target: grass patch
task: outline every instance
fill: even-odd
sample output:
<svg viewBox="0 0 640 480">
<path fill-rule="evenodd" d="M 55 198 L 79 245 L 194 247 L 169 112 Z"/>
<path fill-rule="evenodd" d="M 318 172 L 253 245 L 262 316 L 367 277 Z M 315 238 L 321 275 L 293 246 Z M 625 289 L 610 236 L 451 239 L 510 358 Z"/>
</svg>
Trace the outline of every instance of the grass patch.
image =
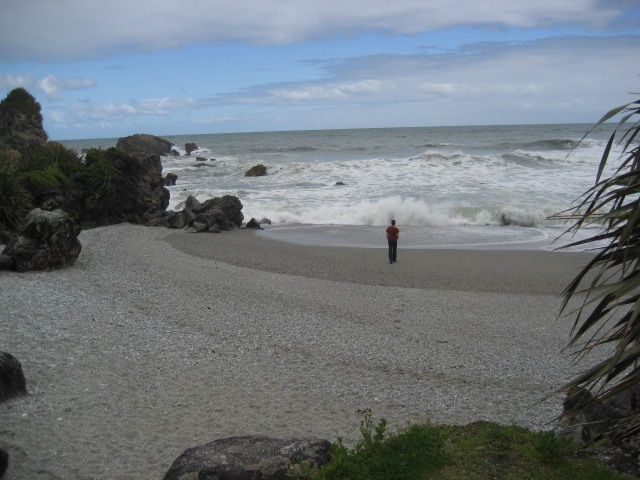
<svg viewBox="0 0 640 480">
<path fill-rule="evenodd" d="M 615 471 L 593 458 L 574 455 L 579 449 L 565 437 L 552 432 L 533 432 L 517 426 L 502 426 L 487 422 L 479 422 L 464 426 L 455 426 L 428 424 L 413 425 L 395 434 L 386 436 L 386 421 L 382 420 L 375 426 L 372 422 L 372 414 L 370 409 L 358 412 L 364 417 L 359 428 L 363 439 L 352 449 L 346 448 L 340 438 L 332 447 L 332 461 L 321 469 L 314 470 L 300 466 L 291 469 L 290 477 L 296 479 L 319 480 L 448 480 L 486 479 L 525 480 L 618 480 L 631 478 Z"/>
</svg>

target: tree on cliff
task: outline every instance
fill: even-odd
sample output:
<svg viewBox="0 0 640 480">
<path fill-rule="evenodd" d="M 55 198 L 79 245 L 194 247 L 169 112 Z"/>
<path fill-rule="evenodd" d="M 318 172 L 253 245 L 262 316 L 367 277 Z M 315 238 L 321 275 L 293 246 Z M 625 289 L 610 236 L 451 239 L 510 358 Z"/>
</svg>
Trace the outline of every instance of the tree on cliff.
<svg viewBox="0 0 640 480">
<path fill-rule="evenodd" d="M 591 394 L 564 415 L 568 418 L 595 408 L 604 401 L 623 393 L 631 400 L 632 414 L 616 419 L 601 437 L 615 441 L 636 438 L 640 432 L 640 398 L 635 398 L 640 392 L 640 287 L 640 146 L 638 142 L 640 130 L 640 100 L 611 110 L 593 128 L 618 115 L 622 115 L 604 150 L 596 177 L 595 185 L 584 194 L 578 206 L 571 210 L 570 218 L 577 220 L 569 231 L 576 230 L 588 224 L 596 223 L 604 225 L 596 235 L 571 245 L 586 245 L 604 241 L 605 245 L 574 279 L 564 292 L 563 313 L 569 309 L 573 299 L 579 299 L 579 308 L 570 314 L 576 315 L 569 347 L 575 347 L 580 358 L 595 350 L 604 350 L 608 357 L 580 374 L 562 388 L 575 392 L 588 390 Z M 610 178 L 601 178 L 611 153 L 620 147 L 619 164 Z"/>
</svg>

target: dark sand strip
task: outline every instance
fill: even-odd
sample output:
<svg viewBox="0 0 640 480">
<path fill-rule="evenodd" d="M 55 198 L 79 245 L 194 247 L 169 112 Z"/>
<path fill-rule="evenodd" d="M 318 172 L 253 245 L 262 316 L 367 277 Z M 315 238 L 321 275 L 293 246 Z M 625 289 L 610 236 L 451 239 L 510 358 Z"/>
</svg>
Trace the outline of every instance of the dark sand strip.
<svg viewBox="0 0 640 480">
<path fill-rule="evenodd" d="M 593 256 L 588 253 L 552 251 L 518 251 L 443 249 L 403 249 L 399 247 L 398 262 L 392 265 L 387 261 L 387 249 L 307 246 L 275 241 L 259 237 L 254 231 L 237 230 L 212 236 L 188 234 L 182 231 L 169 234 L 166 239 L 174 248 L 194 256 L 258 270 L 321 279 L 351 282 L 368 285 L 501 293 L 505 294 L 560 295 L 577 273 Z"/>
</svg>

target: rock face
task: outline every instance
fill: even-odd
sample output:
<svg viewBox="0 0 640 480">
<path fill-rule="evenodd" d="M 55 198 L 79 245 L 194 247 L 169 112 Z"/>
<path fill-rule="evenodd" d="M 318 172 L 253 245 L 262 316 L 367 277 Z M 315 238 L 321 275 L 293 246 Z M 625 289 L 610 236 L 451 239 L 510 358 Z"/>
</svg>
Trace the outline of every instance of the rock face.
<svg viewBox="0 0 640 480">
<path fill-rule="evenodd" d="M 10 92 L 7 96 L 0 104 L 0 147 L 19 151 L 46 143 L 48 137 L 42 125 L 42 116 L 40 112 L 40 104 L 36 102 L 34 97 L 21 87 Z"/>
<path fill-rule="evenodd" d="M 140 224 L 153 225 L 161 224 L 169 203 L 170 193 L 165 187 L 165 180 L 162 176 L 162 165 L 159 155 L 150 156 L 125 154 L 114 149 L 115 153 L 109 158 L 108 163 L 118 172 L 117 179 L 113 185 L 113 193 L 107 197 L 94 193 L 93 184 L 89 183 L 78 187 L 74 194 L 74 198 L 67 198 L 63 204 L 76 217 L 83 228 L 92 228 L 97 226 L 128 222 Z"/>
<path fill-rule="evenodd" d="M 35 208 L 29 213 L 24 224 L 18 229 L 17 233 L 9 242 L 2 254 L 13 259 L 13 268 L 18 271 L 41 270 L 45 271 L 68 267 L 75 262 L 81 252 L 81 244 L 77 237 L 80 232 L 80 228 L 72 218 L 62 210 L 48 211 Z"/>
<path fill-rule="evenodd" d="M 288 476 L 287 471 L 292 466 L 304 462 L 310 467 L 321 467 L 330 461 L 330 443 L 326 440 L 283 440 L 260 436 L 240 436 L 216 440 L 204 445 L 188 449 L 175 460 L 165 475 L 164 480 L 285 480 Z"/>
<path fill-rule="evenodd" d="M 213 198 L 201 203 L 193 196 L 189 196 L 185 202 L 184 210 L 175 212 L 169 215 L 167 223 L 170 228 L 183 228 L 187 227 L 193 231 L 198 233 L 202 232 L 217 233 L 223 230 L 230 230 L 241 226 L 244 216 L 241 211 L 243 207 L 239 199 L 234 196 L 227 195 L 227 196 Z"/>
<path fill-rule="evenodd" d="M 259 164 L 252 167 L 248 170 L 245 172 L 245 176 L 263 176 L 267 175 L 267 167 L 262 164 Z"/>
<path fill-rule="evenodd" d="M 15 397 L 27 394 L 26 383 L 21 364 L 14 356 L 8 353 L 0 351 L 0 401 L 5 401 Z"/>
<path fill-rule="evenodd" d="M 170 154 L 172 144 L 163 138 L 147 134 L 136 134 L 126 137 L 120 138 L 117 143 L 117 147 L 125 152 L 135 156 L 146 157 L 153 155 L 166 155 Z"/>
</svg>

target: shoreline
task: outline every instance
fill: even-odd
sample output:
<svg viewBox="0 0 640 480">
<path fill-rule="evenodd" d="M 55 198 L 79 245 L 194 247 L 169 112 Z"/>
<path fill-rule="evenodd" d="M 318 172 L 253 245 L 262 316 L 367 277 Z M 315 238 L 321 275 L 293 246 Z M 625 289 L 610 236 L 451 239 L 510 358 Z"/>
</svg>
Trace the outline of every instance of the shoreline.
<svg viewBox="0 0 640 480">
<path fill-rule="evenodd" d="M 386 250 L 295 245 L 262 238 L 251 231 L 237 230 L 214 235 L 121 224 L 81 232 L 83 250 L 75 266 L 54 272 L 0 272 L 4 306 L 0 315 L 0 349 L 16 356 L 22 363 L 30 395 L 0 405 L 4 425 L 0 444 L 11 456 L 7 480 L 48 479 L 159 479 L 184 449 L 229 436 L 262 434 L 282 438 L 305 437 L 359 439 L 357 409 L 372 408 L 377 418 L 386 417 L 391 432 L 413 422 L 465 424 L 479 419 L 543 430 L 561 411 L 561 397 L 538 402 L 577 371 L 569 355 L 561 353 L 569 337 L 571 319 L 557 319 L 561 290 L 590 256 L 584 253 L 532 251 L 399 250 L 397 264 L 389 265 Z"/>
</svg>

